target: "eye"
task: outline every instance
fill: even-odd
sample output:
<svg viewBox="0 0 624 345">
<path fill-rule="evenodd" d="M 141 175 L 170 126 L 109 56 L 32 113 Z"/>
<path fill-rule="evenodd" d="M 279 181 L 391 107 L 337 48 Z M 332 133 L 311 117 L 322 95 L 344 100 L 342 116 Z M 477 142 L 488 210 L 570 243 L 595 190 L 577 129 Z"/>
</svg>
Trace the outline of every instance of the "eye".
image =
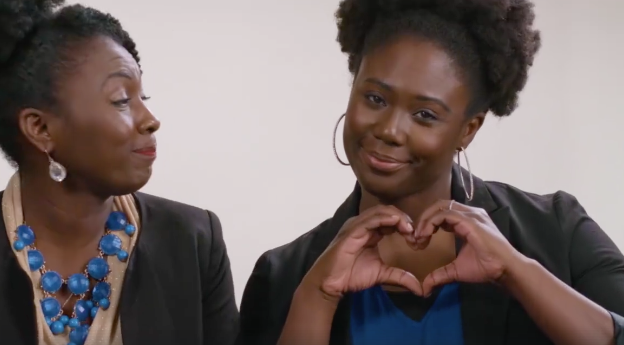
<svg viewBox="0 0 624 345">
<path fill-rule="evenodd" d="M 127 106 L 130 101 L 130 98 L 123 98 L 125 99 L 115 100 L 117 101 L 112 101 L 112 104 L 117 107 L 123 107 Z"/>
<path fill-rule="evenodd" d="M 385 101 L 381 96 L 374 94 L 368 94 L 365 96 L 367 100 L 376 105 L 381 106 L 386 106 L 386 102 Z"/>
<path fill-rule="evenodd" d="M 117 100 L 112 102 L 113 105 L 117 107 L 124 107 L 128 106 L 131 100 L 131 98 L 125 98 L 123 99 Z M 152 98 L 148 96 L 141 96 L 141 98 L 144 102 Z"/>
<path fill-rule="evenodd" d="M 426 121 L 434 121 L 438 119 L 438 118 L 432 111 L 426 110 L 420 110 L 413 114 L 416 118 Z"/>
</svg>

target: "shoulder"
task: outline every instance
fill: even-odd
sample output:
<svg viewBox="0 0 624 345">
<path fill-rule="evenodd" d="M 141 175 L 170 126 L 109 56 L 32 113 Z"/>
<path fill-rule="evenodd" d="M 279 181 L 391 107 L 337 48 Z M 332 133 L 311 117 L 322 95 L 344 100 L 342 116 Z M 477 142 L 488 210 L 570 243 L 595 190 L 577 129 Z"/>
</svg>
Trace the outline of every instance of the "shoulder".
<svg viewBox="0 0 624 345">
<path fill-rule="evenodd" d="M 323 241 L 329 243 L 333 235 L 328 233 L 329 229 L 329 224 L 332 219 L 330 218 L 319 224 L 311 230 L 307 232 L 290 242 L 267 251 L 261 255 L 256 264 L 256 268 L 274 276 L 274 278 L 286 278 L 287 275 L 301 277 L 303 277 L 312 263 L 326 246 L 323 245 Z"/>
<path fill-rule="evenodd" d="M 141 229 L 138 244 L 155 252 L 166 253 L 166 257 L 172 260 L 186 260 L 190 258 L 189 253 L 196 253 L 195 257 L 201 262 L 209 262 L 211 257 L 220 257 L 226 255 L 226 247 L 223 237 L 220 219 L 214 212 L 201 208 L 143 193 L 134 193 L 141 219 Z"/>
<path fill-rule="evenodd" d="M 141 216 L 141 221 L 146 224 L 159 231 L 175 231 L 179 236 L 181 232 L 186 235 L 194 235 L 210 233 L 213 231 L 221 231 L 221 224 L 217 215 L 212 211 L 156 196 L 138 192 L 134 194 Z"/>
<path fill-rule="evenodd" d="M 509 207 L 513 218 L 522 219 L 532 218 L 533 219 L 548 219 L 555 221 L 563 227 L 569 224 L 567 220 L 585 215 L 586 217 L 586 211 L 575 196 L 565 191 L 559 190 L 552 193 L 542 194 L 538 194 L 525 191 L 511 185 L 499 182 L 491 181 L 486 181 L 485 185 L 490 195 L 497 205 L 501 207 Z"/>
<path fill-rule="evenodd" d="M 578 202 L 574 196 L 564 191 L 560 190 L 551 193 L 539 194 L 525 191 L 512 185 L 496 181 L 485 181 L 484 183 L 492 196 L 497 201 L 503 201 L 521 204 L 533 205 L 537 207 L 544 207 L 561 206 L 560 203 L 568 204 L 571 202 Z"/>
<path fill-rule="evenodd" d="M 331 233 L 330 218 L 289 243 L 264 252 L 257 261 L 245 288 L 240 306 L 241 336 L 245 343 L 260 344 L 273 344 L 277 342 L 288 313 L 292 296 L 312 264 L 320 254 L 320 250 L 324 250 L 325 243 L 329 237 L 334 237 Z"/>
<path fill-rule="evenodd" d="M 263 253 L 257 261 L 254 268 L 250 279 L 247 285 L 246 293 L 258 289 L 270 295 L 277 293 L 274 297 L 278 299 L 290 300 L 290 296 L 294 292 L 305 275 L 313 263 L 326 247 L 325 241 L 331 237 L 332 239 L 334 235 L 328 234 L 331 218 L 321 223 L 313 229 L 295 239 L 291 242 L 267 251 Z M 245 302 L 245 296 L 242 301 Z"/>
<path fill-rule="evenodd" d="M 203 272 L 214 271 L 215 267 L 227 260 L 227 251 L 223 236 L 221 223 L 217 215 L 211 211 L 182 203 L 143 193 L 134 193 L 140 211 L 141 223 L 141 228 L 138 240 L 138 245 L 145 249 L 144 254 L 158 253 L 157 261 L 168 260 L 181 265 L 197 265 Z"/>
<path fill-rule="evenodd" d="M 530 193 L 504 183 L 494 182 L 485 182 L 486 188 L 502 214 L 506 215 L 507 220 L 501 222 L 501 217 L 494 212 L 490 215 L 491 219 L 498 218 L 499 225 L 508 227 L 508 240 L 523 254 L 538 261 L 561 279 L 570 283 L 570 273 L 574 267 L 584 267 L 593 262 L 614 260 L 620 261 L 621 255 L 614 243 L 607 234 L 587 212 L 575 196 L 561 190 L 547 194 L 541 194 Z"/>
<path fill-rule="evenodd" d="M 157 215 L 168 218 L 174 219 L 178 221 L 187 221 L 208 220 L 211 212 L 201 208 L 179 202 L 148 194 L 137 192 L 134 195 L 142 212 L 146 213 L 144 217 L 149 217 Z"/>
</svg>

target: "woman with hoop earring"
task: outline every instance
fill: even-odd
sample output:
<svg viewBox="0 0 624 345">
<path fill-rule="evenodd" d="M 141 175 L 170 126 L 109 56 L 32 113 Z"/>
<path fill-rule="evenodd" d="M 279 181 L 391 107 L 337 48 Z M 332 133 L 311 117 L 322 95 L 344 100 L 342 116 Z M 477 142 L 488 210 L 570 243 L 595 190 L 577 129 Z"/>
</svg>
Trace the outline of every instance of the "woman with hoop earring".
<svg viewBox="0 0 624 345">
<path fill-rule="evenodd" d="M 338 119 L 344 121 L 343 135 L 346 158 L 341 158 L 336 149 L 338 122 L 334 130 L 334 153 L 341 164 L 350 166 L 358 181 L 353 191 L 330 219 L 288 244 L 268 251 L 259 257 L 240 304 L 242 345 L 445 345 L 558 344 L 573 345 L 624 344 L 624 256 L 573 196 L 564 192 L 537 196 L 503 183 L 483 181 L 472 174 L 466 151 L 489 113 L 501 117 L 512 114 L 541 39 L 532 26 L 534 15 L 530 1 L 434 1 L 397 0 L 391 1 L 342 0 L 338 10 L 338 41 L 349 56 L 349 67 L 354 77 L 347 112 Z"/>
</svg>

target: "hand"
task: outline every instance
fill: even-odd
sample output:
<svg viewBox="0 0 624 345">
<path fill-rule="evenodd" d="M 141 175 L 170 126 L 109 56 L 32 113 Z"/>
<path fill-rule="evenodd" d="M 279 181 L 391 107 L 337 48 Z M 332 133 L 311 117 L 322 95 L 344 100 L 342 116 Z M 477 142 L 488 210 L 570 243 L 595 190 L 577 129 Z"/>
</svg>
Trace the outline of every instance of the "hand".
<svg viewBox="0 0 624 345">
<path fill-rule="evenodd" d="M 513 261 L 520 255 L 500 232 L 487 214 L 483 209 L 472 207 L 448 200 L 441 200 L 430 207 L 423 213 L 414 233 L 415 241 L 421 249 L 427 246 L 433 234 L 440 229 L 453 233 L 464 241 L 463 245 L 454 261 L 443 267 L 436 269 L 425 278 L 422 285 L 423 295 L 428 296 L 434 287 L 456 281 L 460 282 L 475 283 L 490 282 L 497 283 L 506 273 Z"/>
<path fill-rule="evenodd" d="M 389 266 L 382 262 L 378 251 L 377 244 L 385 235 L 396 232 L 403 234 L 408 241 L 414 241 L 412 224 L 408 216 L 394 206 L 381 205 L 369 209 L 358 216 L 350 219 L 345 223 L 332 242 L 325 251 L 317 260 L 304 279 L 302 284 L 311 285 L 320 289 L 323 294 L 336 302 L 347 292 L 363 290 L 378 284 L 386 284 L 404 287 L 418 295 L 422 295 L 422 290 L 419 281 L 411 274 L 404 270 Z"/>
</svg>

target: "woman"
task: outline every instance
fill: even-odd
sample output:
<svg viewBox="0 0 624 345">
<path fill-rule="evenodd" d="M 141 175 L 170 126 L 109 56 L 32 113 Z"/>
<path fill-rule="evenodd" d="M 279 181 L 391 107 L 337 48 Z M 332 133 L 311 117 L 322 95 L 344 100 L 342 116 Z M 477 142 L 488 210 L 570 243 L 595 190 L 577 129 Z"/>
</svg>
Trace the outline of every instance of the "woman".
<svg viewBox="0 0 624 345">
<path fill-rule="evenodd" d="M 505 1 L 465 0 L 446 1 L 438 0 L 342 0 L 337 11 L 339 44 L 349 57 L 349 68 L 355 77 L 344 121 L 344 143 L 347 159 L 358 181 L 354 191 L 331 218 L 292 242 L 262 254 L 247 285 L 241 304 L 241 339 L 244 344 L 316 345 L 329 344 L 377 345 L 381 344 L 470 345 L 495 344 L 623 344 L 624 306 L 624 256 L 571 195 L 561 192 L 541 196 L 524 192 L 506 184 L 483 181 L 453 163 L 455 154 L 464 159 L 465 152 L 489 112 L 500 117 L 511 115 L 541 41 L 539 34 L 533 27 L 533 5 L 526 0 Z"/>
<path fill-rule="evenodd" d="M 8 158 L 18 169 L 2 194 L 2 219 L 0 231 L 0 338 L 5 345 L 51 345 L 232 344 L 238 331 L 238 317 L 229 262 L 219 220 L 214 213 L 137 192 L 150 178 L 156 153 L 155 133 L 161 124 L 146 107 L 147 96 L 143 93 L 138 55 L 134 42 L 114 17 L 77 4 L 61 8 L 61 0 L 0 0 L 0 145 Z"/>
</svg>

